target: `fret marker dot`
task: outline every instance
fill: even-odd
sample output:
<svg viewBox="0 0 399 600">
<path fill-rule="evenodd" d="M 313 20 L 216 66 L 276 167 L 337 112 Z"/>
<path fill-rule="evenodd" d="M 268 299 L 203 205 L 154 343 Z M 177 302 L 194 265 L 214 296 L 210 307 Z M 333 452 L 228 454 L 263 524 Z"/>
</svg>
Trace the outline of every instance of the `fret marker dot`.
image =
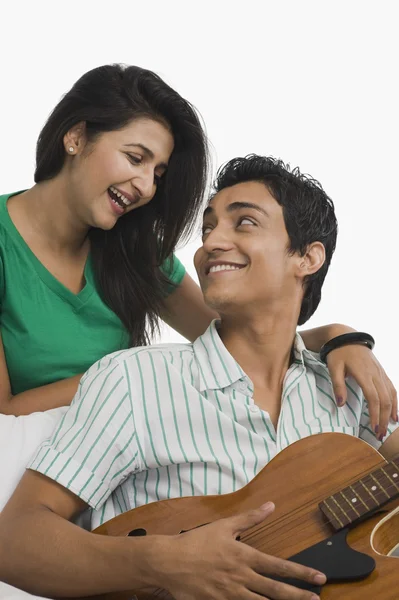
<svg viewBox="0 0 399 600">
<path fill-rule="evenodd" d="M 398 476 L 398 475 L 396 472 L 394 475 L 393 473 L 393 478 L 397 478 Z"/>
<path fill-rule="evenodd" d="M 373 491 L 374 491 L 378 488 L 376 486 L 372 486 L 371 489 Z"/>
<path fill-rule="evenodd" d="M 353 497 L 355 498 L 352 498 L 351 502 L 352 500 L 352 503 L 356 503 L 357 502 L 357 498 Z"/>
</svg>

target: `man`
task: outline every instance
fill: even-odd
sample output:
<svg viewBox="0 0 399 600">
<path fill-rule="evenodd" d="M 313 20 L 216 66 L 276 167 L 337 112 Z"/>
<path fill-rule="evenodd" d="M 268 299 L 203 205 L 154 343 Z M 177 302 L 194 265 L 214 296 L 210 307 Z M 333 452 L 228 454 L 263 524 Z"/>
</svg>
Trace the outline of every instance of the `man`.
<svg viewBox="0 0 399 600">
<path fill-rule="evenodd" d="M 323 582 L 322 574 L 268 556 L 235 541 L 237 534 L 266 518 L 274 508 L 270 503 L 256 511 L 208 525 L 179 536 L 151 536 L 140 538 L 111 538 L 94 535 L 69 522 L 88 505 L 93 508 L 92 527 L 136 506 L 170 497 L 229 493 L 245 485 L 277 452 L 301 437 L 332 430 L 359 435 L 389 457 L 399 450 L 398 424 L 390 425 L 383 446 L 369 429 L 369 415 L 359 387 L 348 382 L 348 404 L 337 408 L 326 367 L 305 348 L 295 329 L 312 315 L 320 301 L 322 285 L 335 248 L 337 225 L 332 204 L 318 183 L 286 168 L 281 161 L 255 156 L 230 161 L 218 175 L 216 192 L 204 214 L 202 247 L 196 252 L 195 263 L 205 299 L 221 316 L 220 324 L 215 323 L 194 343 L 130 349 L 102 359 L 83 376 L 77 396 L 51 440 L 43 445 L 0 518 L 0 579 L 29 591 L 50 596 L 79 596 L 150 586 L 166 588 L 176 600 L 260 598 L 295 600 L 315 598 L 311 593 L 272 581 L 266 575 L 282 575 Z"/>
</svg>

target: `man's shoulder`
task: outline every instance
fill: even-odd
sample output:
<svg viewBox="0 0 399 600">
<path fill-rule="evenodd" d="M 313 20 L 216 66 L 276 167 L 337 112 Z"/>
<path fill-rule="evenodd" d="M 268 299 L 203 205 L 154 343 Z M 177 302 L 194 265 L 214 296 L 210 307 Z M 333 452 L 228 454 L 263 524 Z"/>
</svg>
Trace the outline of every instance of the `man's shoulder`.
<svg viewBox="0 0 399 600">
<path fill-rule="evenodd" d="M 308 352 L 305 361 L 305 367 L 308 374 L 311 372 L 315 379 L 316 388 L 321 394 L 330 395 L 332 400 L 334 396 L 332 379 L 327 366 L 321 362 L 318 354 Z M 350 376 L 345 376 L 345 385 L 347 389 L 348 404 L 356 403 L 360 408 L 363 404 L 364 398 L 362 389 L 355 379 Z"/>
<path fill-rule="evenodd" d="M 148 346 L 141 346 L 130 348 L 125 350 L 112 353 L 107 358 L 114 363 L 125 364 L 129 364 L 150 361 L 156 364 L 167 361 L 169 363 L 173 364 L 177 359 L 190 358 L 193 354 L 193 344 L 189 343 L 167 343 L 165 344 L 156 344 Z"/>
<path fill-rule="evenodd" d="M 192 361 L 193 351 L 192 344 L 170 344 L 159 344 L 148 346 L 141 346 L 114 352 L 105 356 L 91 366 L 82 377 L 80 384 L 87 388 L 102 387 L 106 381 L 110 385 L 125 386 L 128 390 L 133 383 L 142 386 L 155 381 L 162 380 L 162 376 L 168 373 L 167 377 L 178 378 L 186 378 L 189 370 L 191 375 L 190 365 Z"/>
</svg>

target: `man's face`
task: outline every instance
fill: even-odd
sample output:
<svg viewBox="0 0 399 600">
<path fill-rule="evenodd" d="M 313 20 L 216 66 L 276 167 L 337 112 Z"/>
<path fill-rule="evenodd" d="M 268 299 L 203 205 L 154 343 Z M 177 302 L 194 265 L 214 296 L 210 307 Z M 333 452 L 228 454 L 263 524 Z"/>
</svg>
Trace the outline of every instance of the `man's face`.
<svg viewBox="0 0 399 600">
<path fill-rule="evenodd" d="M 263 311 L 281 307 L 281 303 L 290 303 L 298 282 L 295 275 L 300 257 L 296 255 L 290 256 L 288 252 L 289 239 L 285 226 L 282 209 L 263 183 L 253 181 L 238 184 L 223 190 L 214 197 L 204 214 L 203 225 L 203 245 L 196 253 L 194 261 L 206 303 L 222 314 L 238 307 L 242 307 L 247 310 L 259 308 Z"/>
</svg>

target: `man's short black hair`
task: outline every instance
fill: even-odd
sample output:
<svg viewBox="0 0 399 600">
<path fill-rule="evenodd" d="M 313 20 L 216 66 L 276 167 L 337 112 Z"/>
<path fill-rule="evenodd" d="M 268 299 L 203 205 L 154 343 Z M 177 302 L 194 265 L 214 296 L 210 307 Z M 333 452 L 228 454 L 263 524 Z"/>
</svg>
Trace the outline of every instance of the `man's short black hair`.
<svg viewBox="0 0 399 600">
<path fill-rule="evenodd" d="M 213 196 L 224 189 L 243 182 L 256 181 L 264 183 L 273 197 L 282 207 L 284 220 L 290 243 L 289 252 L 304 255 L 308 246 L 314 242 L 320 242 L 324 245 L 326 257 L 323 265 L 317 272 L 307 277 L 305 281 L 305 291 L 298 321 L 298 325 L 305 323 L 315 311 L 321 299 L 321 289 L 335 249 L 338 229 L 333 202 L 327 195 L 319 182 L 309 176 L 302 174 L 298 168 L 291 169 L 289 165 L 278 159 L 251 154 L 246 156 L 232 159 L 219 169 L 215 183 Z"/>
</svg>

